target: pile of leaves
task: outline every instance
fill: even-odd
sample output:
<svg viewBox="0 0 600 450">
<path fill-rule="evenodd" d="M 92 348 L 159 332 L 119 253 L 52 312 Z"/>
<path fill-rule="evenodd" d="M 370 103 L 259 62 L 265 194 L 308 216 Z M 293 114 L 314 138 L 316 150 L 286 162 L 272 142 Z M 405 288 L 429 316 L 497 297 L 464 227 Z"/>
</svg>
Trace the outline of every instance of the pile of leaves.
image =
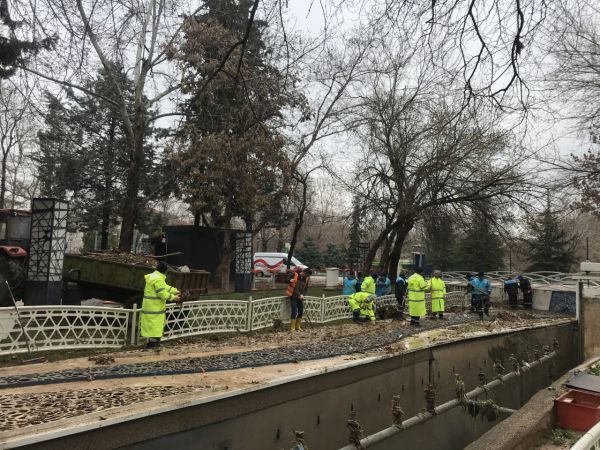
<svg viewBox="0 0 600 450">
<path fill-rule="evenodd" d="M 128 253 L 115 250 L 114 251 L 100 252 L 91 252 L 84 254 L 84 256 L 93 258 L 98 260 L 111 262 L 145 266 L 152 267 L 156 267 L 157 260 L 146 255 Z"/>
</svg>

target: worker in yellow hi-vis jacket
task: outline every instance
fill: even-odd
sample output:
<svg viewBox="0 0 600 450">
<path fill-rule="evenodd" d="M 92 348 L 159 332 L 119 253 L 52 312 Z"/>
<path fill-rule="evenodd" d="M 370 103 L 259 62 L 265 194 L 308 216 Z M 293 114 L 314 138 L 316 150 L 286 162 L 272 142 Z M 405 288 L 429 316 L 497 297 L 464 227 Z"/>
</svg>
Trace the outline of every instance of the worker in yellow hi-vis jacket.
<svg viewBox="0 0 600 450">
<path fill-rule="evenodd" d="M 177 302 L 181 301 L 181 294 L 175 287 L 169 286 L 166 282 L 166 274 L 168 267 L 166 263 L 162 261 L 158 263 L 155 271 L 144 276 L 146 281 L 142 305 L 141 318 L 141 335 L 148 338 L 147 348 L 158 347 L 163 334 L 166 318 L 166 303 L 172 301 Z"/>
<path fill-rule="evenodd" d="M 409 304 L 409 313 L 411 317 L 411 325 L 420 326 L 420 317 L 426 316 L 425 291 L 427 284 L 422 275 L 423 270 L 419 267 L 417 267 L 414 274 L 409 277 L 407 281 L 408 288 L 407 291 L 407 297 Z"/>
<path fill-rule="evenodd" d="M 436 269 L 433 273 L 433 277 L 429 281 L 427 285 L 426 290 L 431 292 L 431 319 L 437 319 L 438 315 L 440 319 L 443 319 L 444 307 L 444 301 L 446 293 L 446 288 L 445 283 L 442 278 L 442 272 Z"/>
<path fill-rule="evenodd" d="M 371 322 L 375 322 L 375 296 L 367 292 L 358 292 L 346 298 L 351 309 L 353 316 L 353 322 L 359 323 L 367 321 Z"/>
</svg>

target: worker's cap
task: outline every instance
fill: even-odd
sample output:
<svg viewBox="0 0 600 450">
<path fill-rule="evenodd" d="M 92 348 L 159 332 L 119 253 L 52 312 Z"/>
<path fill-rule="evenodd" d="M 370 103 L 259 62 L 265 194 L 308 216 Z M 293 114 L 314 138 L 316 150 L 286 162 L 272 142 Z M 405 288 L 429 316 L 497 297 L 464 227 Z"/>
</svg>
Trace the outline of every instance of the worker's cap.
<svg viewBox="0 0 600 450">
<path fill-rule="evenodd" d="M 159 261 L 156 267 L 156 270 L 164 274 L 167 272 L 168 268 L 168 267 L 167 263 L 163 261 Z"/>
<path fill-rule="evenodd" d="M 423 268 L 421 267 L 416 267 L 415 270 L 416 273 L 421 274 L 423 272 Z"/>
<path fill-rule="evenodd" d="M 517 278 L 519 279 L 523 279 L 523 276 L 522 275 L 518 275 Z"/>
<path fill-rule="evenodd" d="M 483 277 L 485 275 L 483 271 L 479 271 L 481 272 L 478 272 L 478 276 L 481 277 Z"/>
<path fill-rule="evenodd" d="M 309 276 L 312 275 L 312 269 L 308 267 L 307 267 L 303 269 L 302 272 Z"/>
<path fill-rule="evenodd" d="M 442 272 L 439 270 L 434 270 L 433 275 L 436 277 L 440 277 L 442 276 Z"/>
</svg>

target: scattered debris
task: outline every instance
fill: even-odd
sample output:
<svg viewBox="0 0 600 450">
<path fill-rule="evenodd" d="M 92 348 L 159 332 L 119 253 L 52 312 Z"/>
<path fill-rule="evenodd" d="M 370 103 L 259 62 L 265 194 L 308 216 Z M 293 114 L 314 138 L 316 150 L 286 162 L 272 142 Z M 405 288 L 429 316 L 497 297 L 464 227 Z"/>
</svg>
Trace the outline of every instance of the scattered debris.
<svg viewBox="0 0 600 450">
<path fill-rule="evenodd" d="M 280 318 L 274 317 L 273 318 L 273 327 L 272 331 L 274 332 L 283 331 L 284 327 L 283 326 L 283 322 Z"/>
<path fill-rule="evenodd" d="M 115 363 L 115 359 L 113 355 L 107 354 L 103 355 L 91 356 L 87 359 L 96 363 L 96 365 L 108 365 L 114 363 Z"/>
</svg>

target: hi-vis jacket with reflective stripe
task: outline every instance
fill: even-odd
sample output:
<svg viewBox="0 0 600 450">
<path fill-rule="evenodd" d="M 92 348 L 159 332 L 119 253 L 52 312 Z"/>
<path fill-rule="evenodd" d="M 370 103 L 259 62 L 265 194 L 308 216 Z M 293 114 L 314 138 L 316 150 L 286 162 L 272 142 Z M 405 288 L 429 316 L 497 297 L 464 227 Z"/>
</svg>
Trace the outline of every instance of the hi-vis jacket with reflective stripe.
<svg viewBox="0 0 600 450">
<path fill-rule="evenodd" d="M 365 317 L 372 321 L 376 320 L 375 319 L 375 296 L 369 293 L 365 292 L 358 292 L 346 298 L 353 313 L 356 310 L 360 310 L 360 316 Z"/>
<path fill-rule="evenodd" d="M 167 285 L 165 281 L 166 275 L 156 271 L 152 273 L 145 275 L 146 285 L 145 284 L 144 295 L 142 304 L 141 329 L 141 335 L 145 337 L 151 337 L 158 338 L 162 337 L 165 323 L 166 302 L 175 300 L 175 296 L 179 291 L 174 287 Z"/>
<path fill-rule="evenodd" d="M 428 283 L 427 290 L 431 291 L 432 309 L 432 313 L 440 312 L 444 313 L 444 298 L 446 293 L 446 289 L 445 282 L 440 278 L 433 277 Z"/>
<path fill-rule="evenodd" d="M 411 317 L 420 317 L 426 315 L 425 292 L 427 285 L 422 275 L 415 273 L 409 277 L 407 281 L 408 287 L 407 292 L 407 296 L 409 304 L 409 313 Z"/>
</svg>

